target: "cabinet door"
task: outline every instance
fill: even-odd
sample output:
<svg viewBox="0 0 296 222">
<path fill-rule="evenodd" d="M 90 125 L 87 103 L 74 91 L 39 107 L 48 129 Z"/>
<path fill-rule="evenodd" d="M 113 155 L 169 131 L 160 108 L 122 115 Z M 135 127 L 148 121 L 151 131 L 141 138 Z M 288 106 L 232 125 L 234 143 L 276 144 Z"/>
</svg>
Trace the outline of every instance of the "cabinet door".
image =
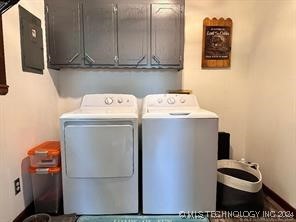
<svg viewBox="0 0 296 222">
<path fill-rule="evenodd" d="M 126 66 L 144 66 L 148 64 L 148 46 L 147 42 L 148 38 L 148 4 L 131 3 L 129 4 L 118 4 L 118 45 L 119 65 Z"/>
<path fill-rule="evenodd" d="M 181 4 L 152 4 L 151 31 L 151 62 L 152 66 L 181 66 L 182 54 L 181 40 L 182 36 L 182 29 Z"/>
<path fill-rule="evenodd" d="M 95 0 L 84 0 L 84 26 L 85 64 L 90 65 L 99 65 L 106 66 L 115 64 L 115 57 L 117 54 L 116 49 L 117 39 L 115 34 L 116 32 L 116 28 L 115 13 L 116 5 L 109 1 Z"/>
<path fill-rule="evenodd" d="M 69 0 L 65 1 L 59 0 L 46 0 L 46 17 L 47 31 L 48 53 L 48 59 L 50 65 L 78 65 L 82 63 L 82 59 L 83 55 L 82 50 L 81 35 L 80 4 L 78 0 Z"/>
</svg>

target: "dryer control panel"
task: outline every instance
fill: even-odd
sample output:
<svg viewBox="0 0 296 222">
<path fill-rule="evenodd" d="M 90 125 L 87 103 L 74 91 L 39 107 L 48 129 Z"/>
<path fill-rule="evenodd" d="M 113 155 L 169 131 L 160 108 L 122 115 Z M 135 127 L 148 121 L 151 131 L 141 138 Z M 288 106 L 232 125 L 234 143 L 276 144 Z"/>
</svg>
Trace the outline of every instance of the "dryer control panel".
<svg viewBox="0 0 296 222">
<path fill-rule="evenodd" d="M 94 107 L 128 107 L 137 106 L 137 99 L 133 95 L 119 94 L 95 94 L 93 95 L 86 95 L 84 96 L 81 104 L 81 108 Z"/>
</svg>

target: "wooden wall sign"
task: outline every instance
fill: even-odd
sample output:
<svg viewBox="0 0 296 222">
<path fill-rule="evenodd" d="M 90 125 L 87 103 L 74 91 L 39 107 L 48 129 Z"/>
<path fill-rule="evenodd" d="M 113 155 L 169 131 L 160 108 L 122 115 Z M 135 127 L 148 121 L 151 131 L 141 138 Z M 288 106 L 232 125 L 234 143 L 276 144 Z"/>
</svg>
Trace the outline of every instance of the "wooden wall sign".
<svg viewBox="0 0 296 222">
<path fill-rule="evenodd" d="M 214 18 L 213 19 L 205 18 L 203 22 L 203 38 L 202 61 L 202 68 L 229 68 L 231 64 L 231 53 L 232 31 L 232 20 L 229 18 L 226 19 L 222 18 L 218 19 Z"/>
</svg>

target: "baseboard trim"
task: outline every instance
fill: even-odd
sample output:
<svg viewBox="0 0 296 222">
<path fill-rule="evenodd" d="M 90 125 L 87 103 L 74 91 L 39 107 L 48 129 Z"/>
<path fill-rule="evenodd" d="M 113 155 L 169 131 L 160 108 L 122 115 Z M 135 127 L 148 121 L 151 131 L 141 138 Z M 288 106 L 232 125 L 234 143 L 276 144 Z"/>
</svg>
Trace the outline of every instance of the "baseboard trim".
<svg viewBox="0 0 296 222">
<path fill-rule="evenodd" d="M 267 195 L 273 200 L 281 207 L 285 210 L 288 211 L 293 212 L 294 218 L 296 218 L 296 209 L 293 207 L 281 197 L 276 193 L 268 187 L 267 186 L 263 184 L 263 192 Z"/>
<path fill-rule="evenodd" d="M 33 202 L 23 210 L 13 221 L 14 222 L 22 222 L 28 217 L 34 214 L 35 210 L 34 204 Z"/>
</svg>

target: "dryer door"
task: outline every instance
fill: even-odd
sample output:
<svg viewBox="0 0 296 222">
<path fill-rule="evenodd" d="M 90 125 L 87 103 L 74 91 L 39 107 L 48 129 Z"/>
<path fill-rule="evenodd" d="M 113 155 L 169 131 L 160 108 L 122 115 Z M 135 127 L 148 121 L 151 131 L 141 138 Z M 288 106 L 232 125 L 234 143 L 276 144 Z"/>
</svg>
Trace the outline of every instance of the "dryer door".
<svg viewBox="0 0 296 222">
<path fill-rule="evenodd" d="M 68 177 L 77 178 L 106 178 L 131 177 L 133 174 L 133 155 L 134 151 L 133 136 L 133 129 L 132 125 L 68 125 L 65 129 L 65 152 L 66 172 Z"/>
</svg>

